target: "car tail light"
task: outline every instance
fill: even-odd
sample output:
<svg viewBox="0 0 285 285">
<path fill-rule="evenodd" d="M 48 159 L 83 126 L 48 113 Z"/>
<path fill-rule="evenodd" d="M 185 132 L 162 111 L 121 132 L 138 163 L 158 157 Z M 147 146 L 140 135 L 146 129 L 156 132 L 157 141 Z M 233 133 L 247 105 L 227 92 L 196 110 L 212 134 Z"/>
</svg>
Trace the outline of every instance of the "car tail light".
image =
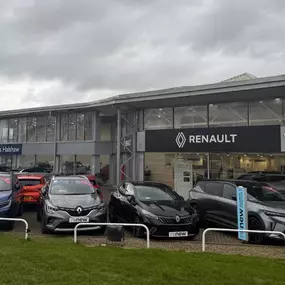
<svg viewBox="0 0 285 285">
<path fill-rule="evenodd" d="M 270 191 L 277 192 L 279 192 L 277 190 L 273 188 L 268 186 L 264 186 L 265 189 Z"/>
</svg>

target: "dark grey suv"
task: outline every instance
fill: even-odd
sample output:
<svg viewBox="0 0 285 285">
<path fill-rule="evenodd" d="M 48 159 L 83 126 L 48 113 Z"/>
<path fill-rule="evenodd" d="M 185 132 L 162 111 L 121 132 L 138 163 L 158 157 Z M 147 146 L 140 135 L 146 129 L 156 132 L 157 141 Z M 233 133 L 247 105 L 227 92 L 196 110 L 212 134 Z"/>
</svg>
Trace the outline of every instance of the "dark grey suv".
<svg viewBox="0 0 285 285">
<path fill-rule="evenodd" d="M 248 228 L 254 230 L 265 230 L 285 232 L 285 198 L 277 191 L 269 187 L 266 183 L 253 181 L 231 180 L 206 180 L 198 182 L 194 188 L 189 193 L 189 203 L 200 213 L 200 221 L 213 223 L 226 228 L 232 228 L 237 229 L 237 214 L 236 191 L 236 186 L 242 186 L 247 188 L 248 196 L 248 200 L 247 204 L 248 208 Z M 282 238 L 279 236 L 271 234 L 267 235 L 261 234 L 249 234 L 249 243 L 262 243 L 265 238 Z"/>
</svg>

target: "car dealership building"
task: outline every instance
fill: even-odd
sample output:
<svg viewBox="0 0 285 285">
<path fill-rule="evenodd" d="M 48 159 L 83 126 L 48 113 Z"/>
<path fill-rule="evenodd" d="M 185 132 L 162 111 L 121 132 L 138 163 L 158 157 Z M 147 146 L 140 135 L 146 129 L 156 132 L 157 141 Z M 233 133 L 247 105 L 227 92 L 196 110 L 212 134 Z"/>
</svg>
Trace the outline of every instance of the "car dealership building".
<svg viewBox="0 0 285 285">
<path fill-rule="evenodd" d="M 122 95 L 95 102 L 7 111 L 0 112 L 0 163 L 16 168 L 33 166 L 39 163 L 50 163 L 56 172 L 63 172 L 67 164 L 74 166 L 74 174 L 77 167 L 85 166 L 87 173 L 97 173 L 102 169 L 108 169 L 109 183 L 115 184 L 123 179 L 150 180 L 162 182 L 172 186 L 180 187 L 183 183 L 187 186 L 202 177 L 210 177 L 231 178 L 250 171 L 281 171 L 285 166 L 285 99 L 285 75 L 262 78 L 258 78 L 245 74 L 230 80 L 214 84 L 175 88 Z"/>
</svg>

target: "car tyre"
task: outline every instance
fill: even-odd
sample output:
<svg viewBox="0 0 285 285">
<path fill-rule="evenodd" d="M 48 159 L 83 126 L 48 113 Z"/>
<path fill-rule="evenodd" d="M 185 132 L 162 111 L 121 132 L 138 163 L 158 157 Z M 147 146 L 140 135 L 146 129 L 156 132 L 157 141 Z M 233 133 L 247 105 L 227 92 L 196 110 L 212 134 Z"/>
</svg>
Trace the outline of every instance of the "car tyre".
<svg viewBox="0 0 285 285">
<path fill-rule="evenodd" d="M 51 232 L 46 226 L 45 220 L 46 219 L 42 218 L 41 223 L 41 230 L 42 234 L 50 234 Z"/>
<path fill-rule="evenodd" d="M 133 236 L 137 238 L 140 238 L 144 237 L 144 228 L 140 227 L 133 227 Z M 134 221 L 135 224 L 141 224 L 141 222 L 138 216 L 137 216 Z"/>
<path fill-rule="evenodd" d="M 250 216 L 248 219 L 248 226 L 249 230 L 264 230 L 264 228 L 260 220 L 257 218 L 253 216 Z M 263 234 L 253 233 L 249 233 L 248 236 L 248 242 L 252 244 L 262 244 L 264 241 L 264 236 Z"/>
<path fill-rule="evenodd" d="M 41 222 L 41 217 L 39 211 L 37 211 L 37 221 L 40 222 Z"/>
<path fill-rule="evenodd" d="M 23 205 L 22 202 L 19 206 L 17 213 L 17 217 L 21 217 L 23 214 Z"/>
</svg>

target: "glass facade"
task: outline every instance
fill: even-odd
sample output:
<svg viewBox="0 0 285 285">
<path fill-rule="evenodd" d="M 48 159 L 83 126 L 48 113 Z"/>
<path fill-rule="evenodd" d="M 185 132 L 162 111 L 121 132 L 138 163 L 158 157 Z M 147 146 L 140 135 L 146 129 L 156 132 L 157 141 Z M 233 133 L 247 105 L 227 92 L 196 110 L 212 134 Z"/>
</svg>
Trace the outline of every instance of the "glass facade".
<svg viewBox="0 0 285 285">
<path fill-rule="evenodd" d="M 47 116 L 46 121 L 46 137 L 47 141 L 54 141 L 55 137 L 55 130 L 56 118 L 53 116 Z"/>
<path fill-rule="evenodd" d="M 270 100 L 251 102 L 232 102 L 215 104 L 211 103 L 207 105 L 187 106 L 171 108 L 149 109 L 144 110 L 144 129 L 149 130 L 190 128 L 213 127 L 227 127 L 259 125 L 284 125 L 285 121 L 285 99 L 276 98 Z"/>
<path fill-rule="evenodd" d="M 268 101 L 266 101 L 250 102 L 249 107 L 249 124 L 252 125 L 283 125 L 284 123 L 283 107 L 282 100 L 278 98 L 276 98 L 276 99 Z"/>
<path fill-rule="evenodd" d="M 35 142 L 36 140 L 36 118 L 34 117 L 28 117 L 27 120 L 27 142 Z"/>
<path fill-rule="evenodd" d="M 8 142 L 8 133 L 9 135 L 8 126 L 8 120 L 4 119 L 5 120 L 0 120 L 0 140 L 5 143 L 6 142 Z"/>
<path fill-rule="evenodd" d="M 11 142 L 17 142 L 18 140 L 18 119 L 9 119 L 8 124 L 9 130 L 8 141 Z"/>
<path fill-rule="evenodd" d="M 248 104 L 245 102 L 238 102 L 234 103 L 212 104 L 209 105 L 209 126 L 215 127 L 230 126 L 247 126 L 248 124 Z"/>
<path fill-rule="evenodd" d="M 195 128 L 206 127 L 208 126 L 208 122 L 207 107 L 206 105 L 202 106 L 194 106 L 180 107 L 174 108 L 174 127 L 178 129 L 183 128 Z"/>
<path fill-rule="evenodd" d="M 209 172 L 208 174 L 207 159 L 207 154 L 199 153 L 145 153 L 145 180 L 155 181 L 167 184 L 167 185 L 174 187 L 174 166 L 176 161 L 180 160 L 187 161 L 191 161 L 193 168 L 193 184 L 202 179 L 209 177 L 213 179 L 233 179 L 252 171 L 273 171 L 280 172 L 285 166 L 285 154 L 262 154 L 254 153 L 250 154 L 240 153 L 222 153 L 218 154 L 210 153 L 209 158 Z"/>
<path fill-rule="evenodd" d="M 90 112 L 85 113 L 76 113 L 62 114 L 61 116 L 61 120 L 60 127 L 61 133 L 60 140 L 63 141 L 77 141 L 92 140 L 93 138 L 93 114 L 92 112 Z"/>
<path fill-rule="evenodd" d="M 36 120 L 36 141 L 38 142 L 42 142 L 46 141 L 46 117 L 42 116 L 43 117 L 37 117 Z"/>
<path fill-rule="evenodd" d="M 146 130 L 159 129 L 172 129 L 173 127 L 173 108 L 161 108 L 159 109 L 148 109 L 144 111 L 144 127 Z"/>
</svg>

